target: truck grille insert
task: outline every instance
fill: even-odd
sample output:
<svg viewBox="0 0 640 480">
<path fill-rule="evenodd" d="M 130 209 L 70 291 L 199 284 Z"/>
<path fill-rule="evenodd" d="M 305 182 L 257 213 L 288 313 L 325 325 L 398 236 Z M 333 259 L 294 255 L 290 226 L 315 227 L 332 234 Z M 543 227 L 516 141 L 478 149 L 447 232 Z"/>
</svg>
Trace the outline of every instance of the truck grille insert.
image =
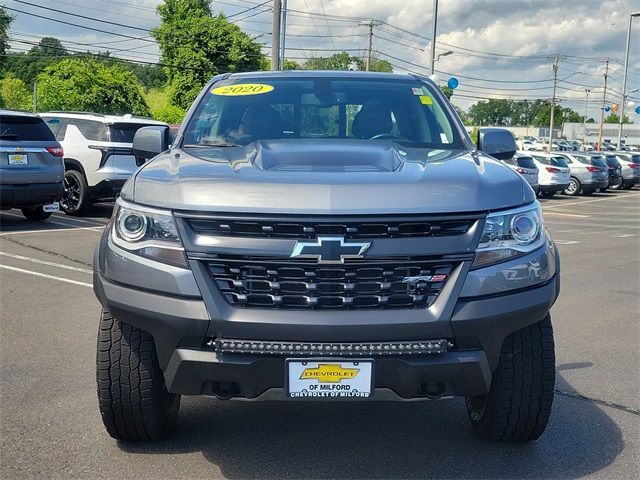
<svg viewBox="0 0 640 480">
<path fill-rule="evenodd" d="M 234 306 L 250 308 L 315 309 L 319 310 L 338 309 L 373 309 L 426 308 L 433 304 L 455 266 L 445 261 L 355 261 L 336 266 L 327 266 L 287 259 L 268 261 L 216 259 L 207 262 L 208 268 L 218 288 L 226 300 Z"/>
<path fill-rule="evenodd" d="M 346 239 L 355 238 L 395 238 L 449 236 L 465 234 L 477 218 L 456 218 L 440 219 L 428 218 L 420 219 L 415 217 L 404 219 L 400 218 L 360 219 L 346 220 L 342 217 L 334 222 L 325 219 L 321 220 L 295 221 L 286 218 L 274 219 L 245 219 L 233 218 L 229 219 L 217 218 L 189 218 L 189 224 L 195 233 L 205 235 L 219 235 L 241 237 L 288 238 L 294 239 L 307 238 L 314 238 L 320 235 L 330 235 L 341 236 Z"/>
</svg>

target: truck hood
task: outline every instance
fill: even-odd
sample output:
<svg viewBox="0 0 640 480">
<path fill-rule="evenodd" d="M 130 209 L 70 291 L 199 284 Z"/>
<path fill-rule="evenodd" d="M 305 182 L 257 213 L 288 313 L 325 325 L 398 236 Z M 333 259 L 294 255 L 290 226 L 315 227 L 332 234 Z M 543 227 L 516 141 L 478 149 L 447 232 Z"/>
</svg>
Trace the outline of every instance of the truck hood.
<svg viewBox="0 0 640 480">
<path fill-rule="evenodd" d="M 390 141 L 328 140 L 260 140 L 243 147 L 205 147 L 173 149 L 155 158 L 139 170 L 122 191 L 123 198 L 141 204 L 178 210 L 221 212 L 314 214 L 447 213 L 496 210 L 521 205 L 535 200 L 534 193 L 519 175 L 492 158 L 478 152 L 410 148 Z"/>
</svg>

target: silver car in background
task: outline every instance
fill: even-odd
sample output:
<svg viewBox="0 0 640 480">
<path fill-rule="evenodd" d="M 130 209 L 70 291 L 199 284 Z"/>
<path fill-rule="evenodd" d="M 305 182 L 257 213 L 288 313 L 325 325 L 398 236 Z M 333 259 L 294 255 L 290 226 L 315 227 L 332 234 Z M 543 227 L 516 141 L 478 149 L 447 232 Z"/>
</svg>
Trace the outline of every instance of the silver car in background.
<svg viewBox="0 0 640 480">
<path fill-rule="evenodd" d="M 567 195 L 576 196 L 580 194 L 589 195 L 599 189 L 607 188 L 609 184 L 609 179 L 608 168 L 603 158 L 575 152 L 564 152 L 560 154 L 565 160 L 570 169 L 570 181 L 569 186 L 563 191 Z"/>
<path fill-rule="evenodd" d="M 539 171 L 532 157 L 521 153 L 516 153 L 512 158 L 501 161 L 512 170 L 520 174 L 529 184 L 533 189 L 536 194 L 538 194 L 540 189 L 539 182 Z"/>
<path fill-rule="evenodd" d="M 630 189 L 634 186 L 640 183 L 640 153 L 633 152 L 629 151 L 630 152 L 615 152 L 615 155 L 622 168 L 622 180 L 623 178 L 622 188 L 626 189 Z"/>
</svg>

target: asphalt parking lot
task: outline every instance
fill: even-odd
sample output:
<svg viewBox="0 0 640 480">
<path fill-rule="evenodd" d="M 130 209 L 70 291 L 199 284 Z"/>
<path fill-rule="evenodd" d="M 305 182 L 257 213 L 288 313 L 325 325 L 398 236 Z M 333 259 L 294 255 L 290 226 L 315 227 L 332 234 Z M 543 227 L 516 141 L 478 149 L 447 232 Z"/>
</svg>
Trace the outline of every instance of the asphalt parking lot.
<svg viewBox="0 0 640 480">
<path fill-rule="evenodd" d="M 39 224 L 27 223 L 17 211 L 0 212 L 0 278 L 1 286 L 0 402 L 1 470 L 3 478 L 383 478 L 633 478 L 640 475 L 640 189 L 575 198 L 562 196 L 542 201 L 546 223 L 562 255 L 562 294 L 551 312 L 556 335 L 557 392 L 549 428 L 538 442 L 526 445 L 490 444 L 472 437 L 461 399 L 404 404 L 286 403 L 224 402 L 207 398 L 183 398 L 177 435 L 173 439 L 156 443 L 121 444 L 109 438 L 102 425 L 97 407 L 95 387 L 95 347 L 99 306 L 91 289 L 92 250 L 112 211 L 109 205 L 98 205 L 89 217 L 75 218 L 58 214 Z"/>
</svg>

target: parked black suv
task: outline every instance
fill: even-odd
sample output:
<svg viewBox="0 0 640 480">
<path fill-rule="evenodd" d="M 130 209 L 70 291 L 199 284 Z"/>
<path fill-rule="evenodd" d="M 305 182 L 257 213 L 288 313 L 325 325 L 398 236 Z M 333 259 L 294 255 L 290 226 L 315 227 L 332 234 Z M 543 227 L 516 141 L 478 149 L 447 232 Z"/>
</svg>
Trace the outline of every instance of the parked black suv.
<svg viewBox="0 0 640 480">
<path fill-rule="evenodd" d="M 110 223 L 95 252 L 94 290 L 104 307 L 100 322 L 97 359 L 98 397 L 104 425 L 113 437 L 127 440 L 160 438 L 170 431 L 177 419 L 181 394 L 214 396 L 220 399 L 353 401 L 434 399 L 454 395 L 465 396 L 471 424 L 480 436 L 499 441 L 529 441 L 540 437 L 549 419 L 554 389 L 554 343 L 549 311 L 559 292 L 559 257 L 545 227 L 535 193 L 522 177 L 495 159 L 513 158 L 516 147 L 511 133 L 500 129 L 481 129 L 477 149 L 448 101 L 433 82 L 420 76 L 357 72 L 308 72 L 231 73 L 215 77 L 199 95 L 171 146 L 167 127 L 144 127 L 137 132 L 132 146 L 137 157 L 152 158 L 123 187 Z"/>
</svg>

